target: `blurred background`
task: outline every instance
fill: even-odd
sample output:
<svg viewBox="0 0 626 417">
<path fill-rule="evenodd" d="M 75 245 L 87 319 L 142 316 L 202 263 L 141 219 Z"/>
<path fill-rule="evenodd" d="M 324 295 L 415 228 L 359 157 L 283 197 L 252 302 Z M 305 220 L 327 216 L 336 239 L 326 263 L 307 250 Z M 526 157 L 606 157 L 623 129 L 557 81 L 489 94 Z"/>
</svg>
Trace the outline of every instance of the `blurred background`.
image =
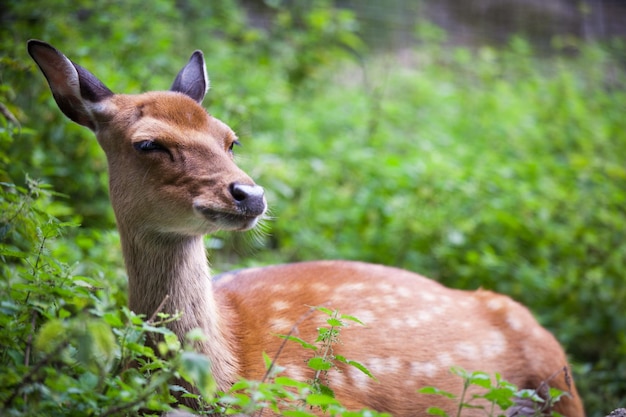
<svg viewBox="0 0 626 417">
<path fill-rule="evenodd" d="M 4 0 L 0 12 L 0 182 L 27 185 L 32 177 L 50 184 L 55 193 L 38 202 L 41 210 L 81 225 L 55 244 L 53 255 L 74 264 L 79 274 L 98 277 L 123 289 L 125 278 L 107 192 L 106 161 L 91 132 L 66 120 L 56 106 L 44 80 L 25 50 L 29 38 L 44 39 L 99 77 L 112 91 L 130 93 L 167 88 L 195 48 L 204 50 L 212 87 L 203 105 L 238 132 L 244 147 L 237 149 L 239 164 L 266 190 L 272 216 L 258 233 L 207 237 L 212 265 L 217 272 L 245 266 L 314 259 L 355 259 L 407 268 L 457 288 L 486 288 L 505 293 L 528 306 L 565 346 L 589 416 L 602 416 L 626 402 L 626 0 L 412 0 L 364 1 L 298 0 L 58 1 Z M 31 243 L 26 232 L 9 244 L 26 247 Z"/>
</svg>

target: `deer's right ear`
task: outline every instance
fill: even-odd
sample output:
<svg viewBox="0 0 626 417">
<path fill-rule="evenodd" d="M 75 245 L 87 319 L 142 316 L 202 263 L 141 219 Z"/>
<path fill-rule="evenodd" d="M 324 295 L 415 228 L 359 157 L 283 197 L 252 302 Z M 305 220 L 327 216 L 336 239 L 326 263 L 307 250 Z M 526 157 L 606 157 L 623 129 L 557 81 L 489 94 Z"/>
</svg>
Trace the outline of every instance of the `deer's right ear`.
<svg viewBox="0 0 626 417">
<path fill-rule="evenodd" d="M 209 88 L 209 79 L 206 70 L 204 58 L 202 52 L 197 49 L 192 55 L 189 61 L 183 69 L 179 72 L 170 89 L 171 91 L 175 91 L 183 93 L 187 95 L 199 103 L 202 102 Z"/>
<path fill-rule="evenodd" d="M 94 105 L 104 99 L 113 95 L 112 91 L 107 88 L 103 83 L 87 70 L 75 64 L 59 51 L 47 43 L 31 39 L 28 43 L 28 51 L 45 76 L 59 108 L 65 115 L 73 121 L 94 130 L 96 129 L 96 121 L 94 117 Z"/>
</svg>

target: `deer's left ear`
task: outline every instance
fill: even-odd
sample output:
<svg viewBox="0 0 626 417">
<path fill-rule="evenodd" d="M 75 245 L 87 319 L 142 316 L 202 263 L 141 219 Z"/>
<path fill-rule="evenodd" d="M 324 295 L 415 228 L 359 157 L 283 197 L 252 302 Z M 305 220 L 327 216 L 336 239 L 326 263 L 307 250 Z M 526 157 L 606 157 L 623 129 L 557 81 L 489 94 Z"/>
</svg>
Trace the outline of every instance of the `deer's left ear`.
<svg viewBox="0 0 626 417">
<path fill-rule="evenodd" d="M 28 43 L 28 51 L 45 76 L 58 106 L 66 116 L 75 122 L 94 130 L 96 129 L 96 121 L 94 114 L 95 104 L 109 97 L 115 95 L 98 78 L 85 69 L 75 64 L 59 51 L 47 43 L 31 39 Z"/>
<path fill-rule="evenodd" d="M 175 91 L 183 93 L 187 95 L 199 103 L 202 102 L 209 88 L 209 79 L 206 70 L 203 54 L 201 51 L 197 50 L 192 55 L 189 61 L 183 69 L 179 72 L 170 89 L 171 91 Z"/>
</svg>

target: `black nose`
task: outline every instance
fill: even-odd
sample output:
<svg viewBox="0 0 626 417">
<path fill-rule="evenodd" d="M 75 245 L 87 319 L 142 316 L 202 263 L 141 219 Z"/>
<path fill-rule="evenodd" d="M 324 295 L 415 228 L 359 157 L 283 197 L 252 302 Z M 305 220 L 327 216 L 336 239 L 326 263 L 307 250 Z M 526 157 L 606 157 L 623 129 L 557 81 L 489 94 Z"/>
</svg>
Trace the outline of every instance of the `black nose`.
<svg viewBox="0 0 626 417">
<path fill-rule="evenodd" d="M 231 183 L 229 187 L 230 192 L 237 206 L 245 215 L 256 216 L 263 214 L 266 208 L 266 204 L 264 196 L 264 190 L 261 186 L 236 183 Z"/>
</svg>

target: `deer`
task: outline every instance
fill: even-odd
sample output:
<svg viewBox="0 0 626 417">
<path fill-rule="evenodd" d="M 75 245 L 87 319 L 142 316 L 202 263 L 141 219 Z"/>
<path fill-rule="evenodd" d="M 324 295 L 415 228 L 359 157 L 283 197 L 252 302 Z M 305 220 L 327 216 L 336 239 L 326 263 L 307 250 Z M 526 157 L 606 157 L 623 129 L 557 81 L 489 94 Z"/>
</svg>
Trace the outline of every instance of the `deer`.
<svg viewBox="0 0 626 417">
<path fill-rule="evenodd" d="M 266 371 L 262 353 L 277 358 L 286 376 L 303 381 L 312 378 L 301 346 L 284 342 L 277 335 L 295 331 L 302 340 L 314 340 L 321 322 L 314 314 L 303 319 L 312 306 L 325 306 L 359 318 L 365 326 L 350 326 L 342 331 L 342 343 L 334 347 L 336 353 L 360 362 L 375 376 L 373 380 L 358 369 L 341 364 L 329 371 L 329 383 L 337 398 L 347 409 L 372 409 L 400 417 L 426 415 L 426 407 L 437 406 L 452 415 L 458 405 L 453 399 L 417 393 L 420 387 L 431 386 L 460 395 L 463 381 L 449 372 L 452 366 L 498 374 L 521 388 L 536 389 L 554 387 L 568 393 L 552 410 L 568 417 L 584 417 L 584 407 L 569 373 L 566 353 L 554 336 L 537 322 L 529 310 L 508 296 L 481 289 L 473 291 L 452 289 L 420 275 L 402 269 L 356 261 L 325 260 L 256 267 L 227 273 L 213 281 L 202 236 L 219 231 L 245 231 L 254 228 L 267 213 L 266 192 L 235 164 L 232 148 L 240 142 L 229 126 L 207 112 L 201 104 L 210 86 L 202 51 L 195 51 L 176 77 L 169 90 L 130 94 L 114 94 L 101 80 L 46 42 L 30 39 L 27 50 L 45 76 L 58 107 L 71 120 L 92 130 L 108 162 L 110 200 L 115 214 L 128 280 L 128 302 L 130 310 L 149 317 L 156 311 L 182 315 L 168 326 L 182 341 L 190 330 L 201 329 L 205 337 L 194 347 L 210 359 L 212 373 L 219 389 L 226 392 L 240 378 L 261 380 Z M 508 412 L 510 416 L 533 415 L 529 405 L 520 399 Z M 466 416 L 479 416 L 484 412 L 468 408 Z"/>
</svg>

